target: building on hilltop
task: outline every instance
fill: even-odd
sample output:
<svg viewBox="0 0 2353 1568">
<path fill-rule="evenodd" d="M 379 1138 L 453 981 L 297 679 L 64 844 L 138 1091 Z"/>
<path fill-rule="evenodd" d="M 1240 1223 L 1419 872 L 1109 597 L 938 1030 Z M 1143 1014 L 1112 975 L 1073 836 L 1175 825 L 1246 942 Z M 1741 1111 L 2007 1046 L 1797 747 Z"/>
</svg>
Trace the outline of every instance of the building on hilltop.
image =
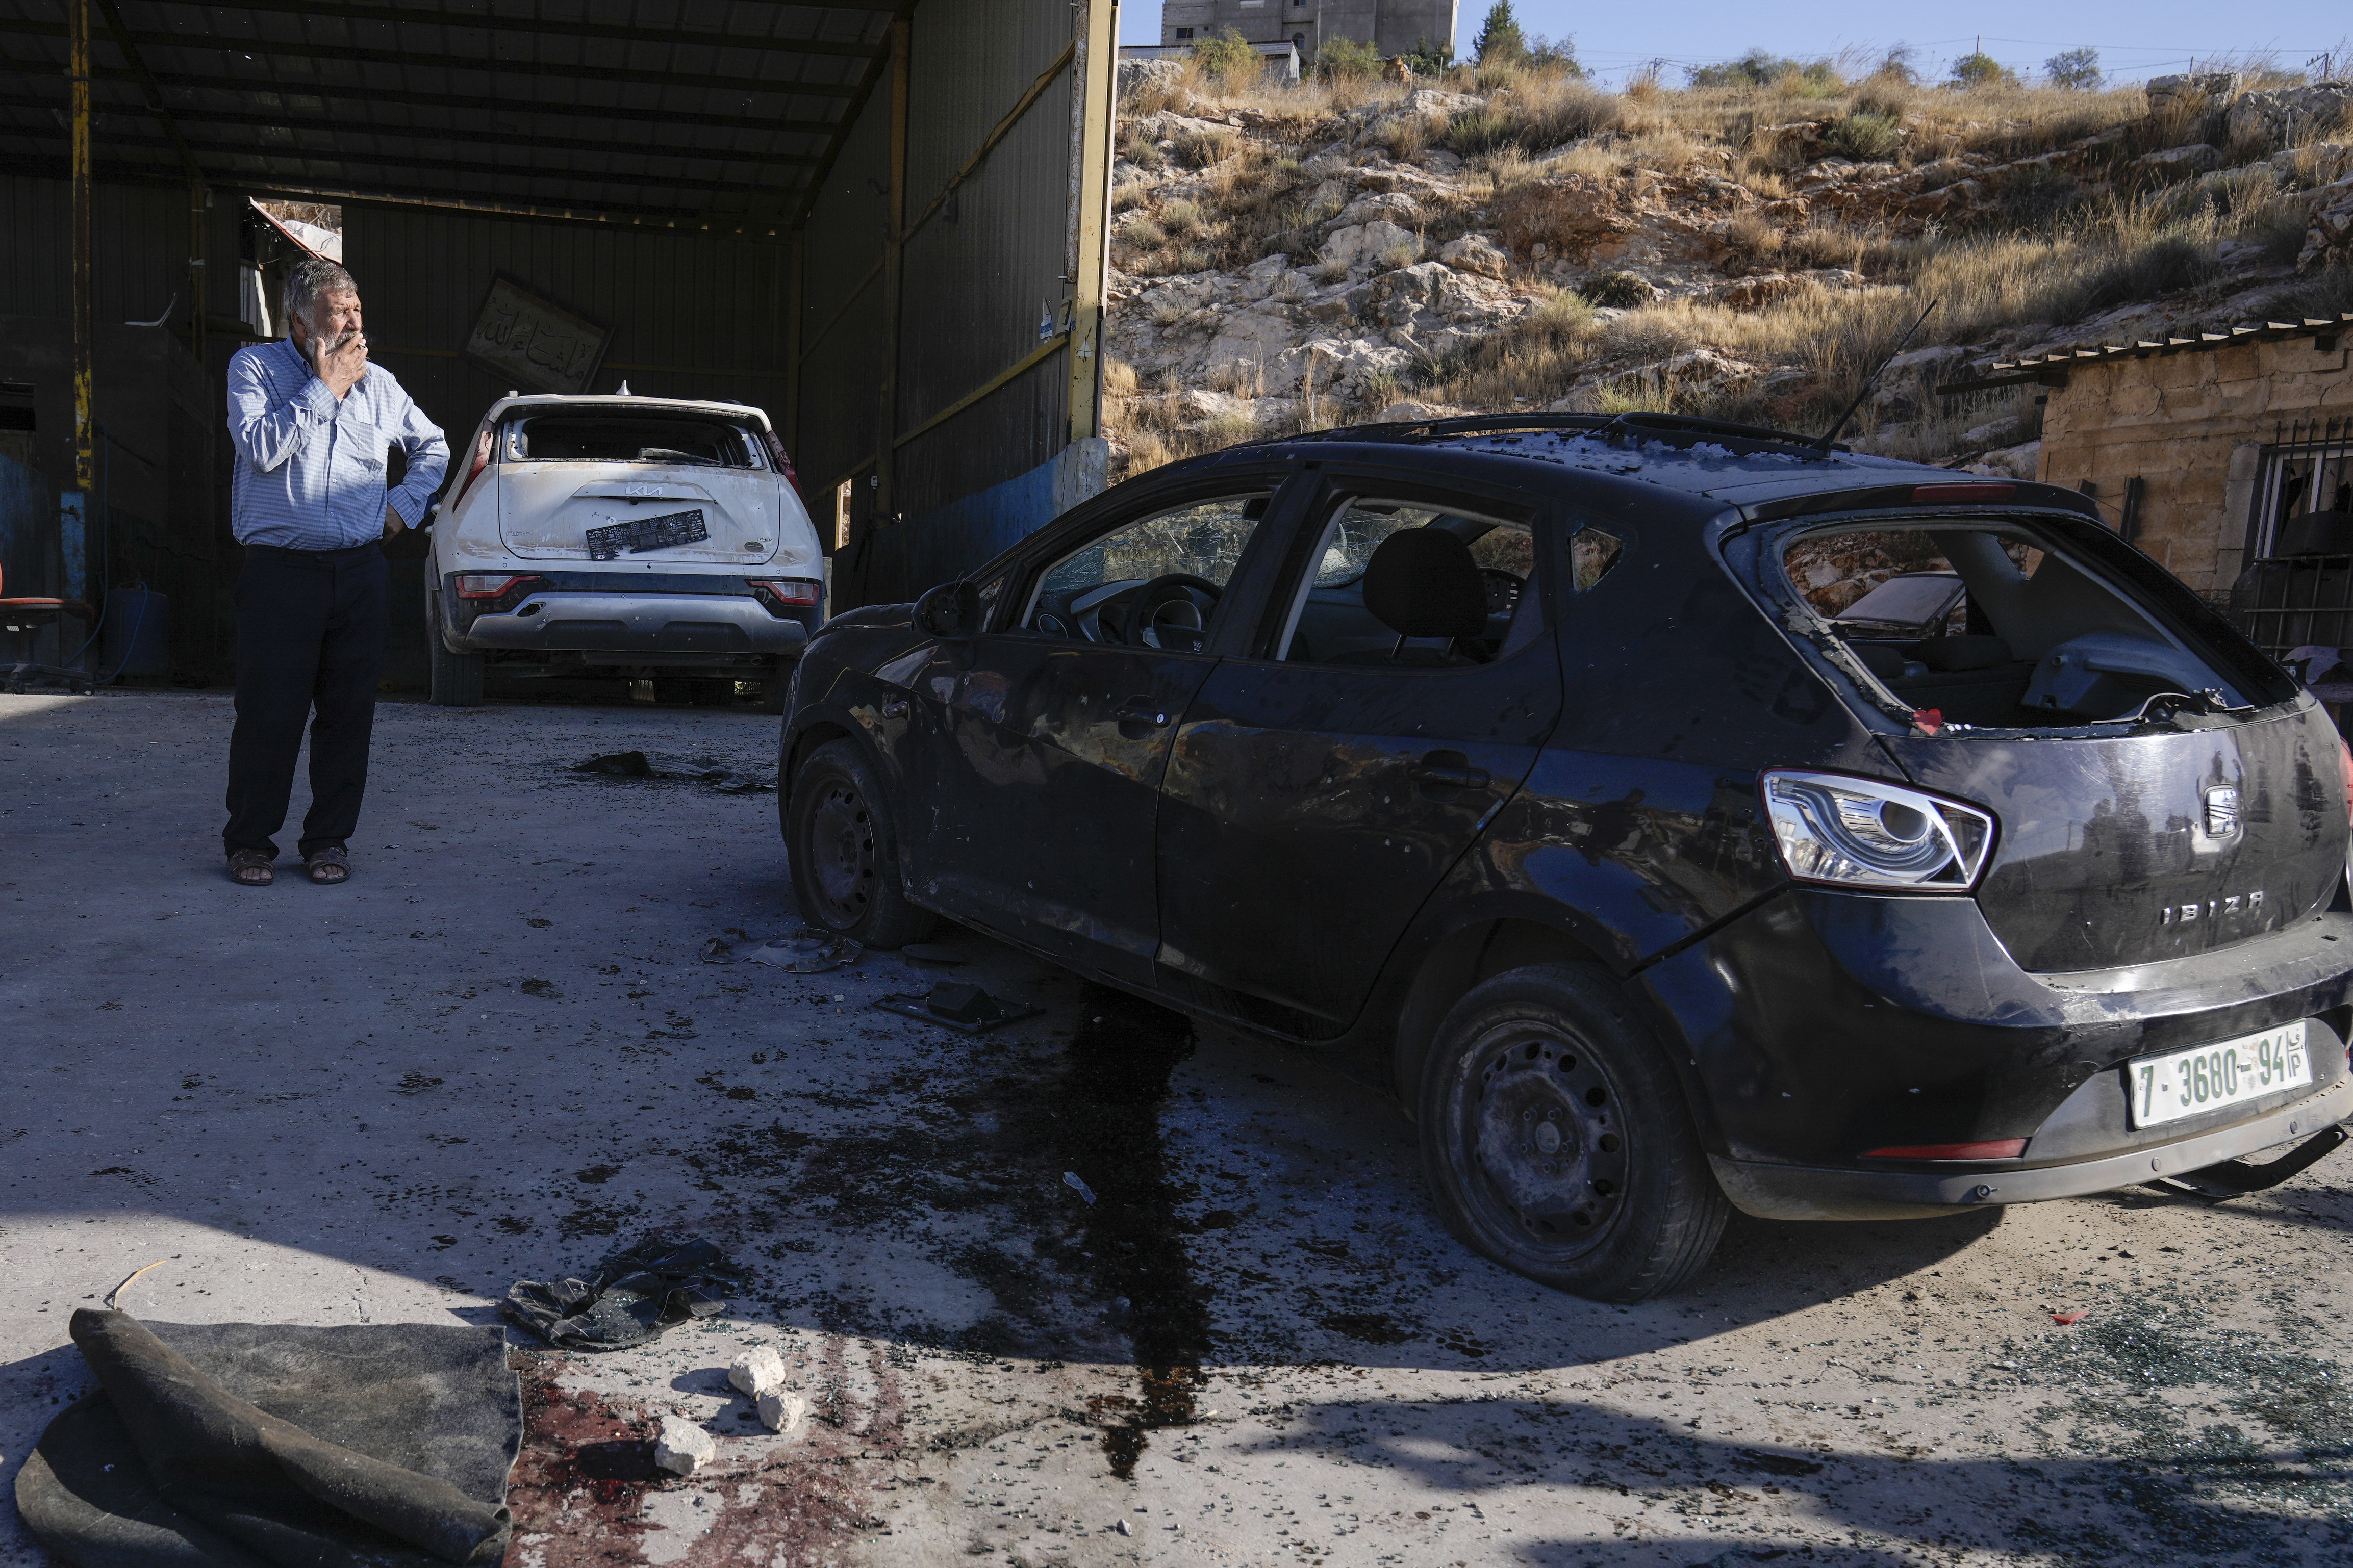
<svg viewBox="0 0 2353 1568">
<path fill-rule="evenodd" d="M 1449 46 L 1455 36 L 1459 0 L 1163 0 L 1162 46 L 1184 47 L 1233 30 L 1253 44 L 1292 43 L 1305 60 L 1324 39 L 1340 38 L 1370 41 L 1384 57 Z"/>
</svg>

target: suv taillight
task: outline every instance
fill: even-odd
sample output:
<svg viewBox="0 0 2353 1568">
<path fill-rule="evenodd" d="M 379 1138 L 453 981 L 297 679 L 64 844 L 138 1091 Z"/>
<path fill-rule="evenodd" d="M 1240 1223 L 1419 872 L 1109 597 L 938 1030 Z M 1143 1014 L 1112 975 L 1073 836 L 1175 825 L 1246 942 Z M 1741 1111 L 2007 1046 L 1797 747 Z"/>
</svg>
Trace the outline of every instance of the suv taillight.
<svg viewBox="0 0 2353 1568">
<path fill-rule="evenodd" d="M 460 574 L 454 578 L 457 595 L 462 599 L 491 599 L 501 596 L 517 585 L 542 580 L 535 574 Z"/>
<path fill-rule="evenodd" d="M 772 609 L 782 607 L 800 608 L 817 606 L 821 601 L 822 584 L 808 580 L 776 579 L 773 580 L 747 580 L 748 585 Z"/>
</svg>

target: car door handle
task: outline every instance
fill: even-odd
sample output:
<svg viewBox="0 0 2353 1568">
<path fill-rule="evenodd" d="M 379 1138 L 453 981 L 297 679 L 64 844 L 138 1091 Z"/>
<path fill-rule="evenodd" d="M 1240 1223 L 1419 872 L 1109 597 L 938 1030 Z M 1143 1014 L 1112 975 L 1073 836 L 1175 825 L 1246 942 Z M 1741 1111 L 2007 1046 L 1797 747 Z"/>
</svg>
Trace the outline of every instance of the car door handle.
<svg viewBox="0 0 2353 1568">
<path fill-rule="evenodd" d="M 1484 789 L 1490 785 L 1491 776 L 1487 770 L 1472 765 L 1458 752 L 1431 752 L 1409 769 L 1409 775 L 1416 784 L 1424 787 L 1461 790 Z"/>
<path fill-rule="evenodd" d="M 1143 724 L 1155 728 L 1166 726 L 1170 721 L 1170 715 L 1165 707 L 1142 697 L 1127 699 L 1116 708 L 1114 716 L 1123 724 Z"/>
</svg>

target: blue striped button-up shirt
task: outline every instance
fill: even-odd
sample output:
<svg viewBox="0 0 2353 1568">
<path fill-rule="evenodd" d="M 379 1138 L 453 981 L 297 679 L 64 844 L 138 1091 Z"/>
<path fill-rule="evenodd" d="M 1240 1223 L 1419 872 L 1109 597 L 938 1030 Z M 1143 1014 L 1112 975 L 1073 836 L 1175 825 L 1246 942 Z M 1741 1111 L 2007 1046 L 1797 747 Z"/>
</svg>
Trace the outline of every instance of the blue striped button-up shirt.
<svg viewBox="0 0 2353 1568">
<path fill-rule="evenodd" d="M 232 488 L 231 518 L 234 536 L 242 543 L 308 550 L 342 548 L 382 539 L 387 505 L 410 527 L 416 527 L 447 471 L 448 449 L 442 431 L 425 416 L 387 369 L 371 363 L 340 401 L 290 338 L 242 349 L 232 358 L 228 378 L 228 426 L 237 458 Z M 386 454 L 395 446 L 404 452 L 407 467 L 401 485 L 386 488 Z"/>
</svg>

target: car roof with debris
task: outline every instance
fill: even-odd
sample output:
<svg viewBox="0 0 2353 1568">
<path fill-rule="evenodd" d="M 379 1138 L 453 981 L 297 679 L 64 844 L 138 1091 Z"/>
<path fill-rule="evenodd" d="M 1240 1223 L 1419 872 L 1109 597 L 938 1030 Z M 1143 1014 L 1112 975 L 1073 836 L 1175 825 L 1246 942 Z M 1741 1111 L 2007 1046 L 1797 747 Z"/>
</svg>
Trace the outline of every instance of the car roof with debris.
<svg viewBox="0 0 2353 1568">
<path fill-rule="evenodd" d="M 1861 491 L 1886 492 L 1858 504 L 1910 505 L 1912 489 L 1935 489 L 1936 502 L 1964 500 L 1967 489 L 1984 487 L 1986 499 L 2088 511 L 2086 499 L 2057 487 L 1984 476 L 1831 447 L 1803 435 L 1694 416 L 1631 414 L 1482 416 L 1351 426 L 1254 443 L 1229 450 L 1313 452 L 1318 458 L 1395 463 L 1401 448 L 1451 450 L 1543 466 L 1611 488 L 1629 482 L 1677 492 L 1706 506 L 1709 516 L 1730 505 L 1747 510 L 1799 498 Z"/>
</svg>

